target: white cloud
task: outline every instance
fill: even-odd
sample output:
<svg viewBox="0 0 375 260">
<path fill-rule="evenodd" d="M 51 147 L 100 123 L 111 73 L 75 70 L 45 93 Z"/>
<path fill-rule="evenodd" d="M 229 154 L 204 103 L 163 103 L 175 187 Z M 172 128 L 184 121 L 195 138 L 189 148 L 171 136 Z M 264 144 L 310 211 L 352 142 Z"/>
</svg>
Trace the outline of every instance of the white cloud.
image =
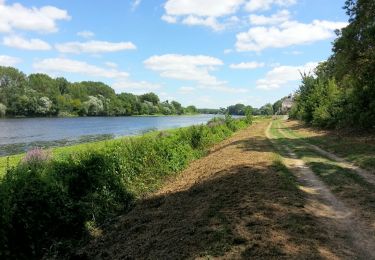
<svg viewBox="0 0 375 260">
<path fill-rule="evenodd" d="M 241 62 L 243 63 L 235 64 L 231 64 L 230 67 L 232 69 L 254 69 L 264 67 L 265 65 L 264 63 L 254 62 Z"/>
<path fill-rule="evenodd" d="M 290 18 L 290 12 L 287 10 L 282 10 L 269 17 L 262 15 L 253 15 L 255 14 L 250 15 L 249 20 L 252 25 L 270 25 L 279 24 L 288 21 Z"/>
<path fill-rule="evenodd" d="M 214 17 L 206 17 L 204 18 L 196 16 L 190 15 L 188 16 L 182 20 L 182 23 L 187 25 L 194 26 L 199 25 L 209 27 L 216 31 L 222 30 L 226 27 L 222 24 L 218 23 L 217 19 Z"/>
<path fill-rule="evenodd" d="M 167 15 L 176 16 L 185 16 L 191 15 L 203 17 L 220 17 L 234 13 L 238 10 L 239 6 L 245 1 L 243 0 L 204 0 L 206 1 L 198 0 L 168 0 L 164 6 L 166 11 Z"/>
<path fill-rule="evenodd" d="M 166 54 L 167 55 L 153 56 L 146 60 L 144 62 L 146 68 L 159 72 L 161 77 L 179 80 L 190 81 L 196 82 L 198 88 L 215 91 L 218 91 L 228 93 L 246 93 L 248 89 L 229 87 L 226 81 L 220 81 L 214 76 L 210 74 L 213 71 L 219 66 L 223 66 L 223 62 L 219 59 L 213 57 L 201 55 L 194 56 L 190 55 Z M 182 90 L 186 90 L 186 88 Z"/>
<path fill-rule="evenodd" d="M 44 6 L 40 8 L 32 7 L 33 8 L 28 8 L 18 3 L 15 3 L 11 5 L 7 5 L 4 1 L 0 1 L 0 32 L 10 32 L 16 29 L 34 31 L 48 33 L 59 31 L 57 27 L 56 22 L 60 20 L 69 20 L 70 18 L 67 11 L 62 9 L 57 8 L 53 6 Z"/>
<path fill-rule="evenodd" d="M 132 50 L 136 49 L 136 47 L 133 43 L 129 42 L 121 42 L 115 43 L 104 41 L 90 41 L 86 42 L 70 42 L 58 44 L 55 45 L 56 49 L 60 52 L 65 53 L 94 53 L 115 52 L 125 50 Z"/>
<path fill-rule="evenodd" d="M 13 35 L 15 36 L 8 36 L 3 38 L 3 43 L 5 46 L 26 50 L 50 50 L 51 48 L 50 44 L 42 40 L 38 39 L 25 39 L 19 36 Z"/>
<path fill-rule="evenodd" d="M 169 54 L 158 56 L 153 56 L 148 59 L 144 61 L 145 67 L 154 71 L 158 71 L 162 77 L 176 79 L 180 80 L 195 81 L 199 82 L 201 84 L 208 85 L 221 84 L 215 77 L 210 74 L 210 71 L 214 70 L 218 66 L 223 65 L 223 62 L 219 59 L 213 57 L 200 55 L 194 56 L 189 55 Z"/>
<path fill-rule="evenodd" d="M 168 23 L 175 24 L 173 23 L 177 23 L 177 17 L 168 15 L 163 15 L 161 18 L 162 20 Z"/>
<path fill-rule="evenodd" d="M 274 68 L 267 73 L 265 77 L 257 81 L 257 88 L 267 90 L 277 89 L 281 87 L 285 86 L 301 79 L 301 73 L 308 73 L 313 71 L 319 63 L 317 62 L 310 62 L 306 64 L 301 66 L 279 66 Z"/>
<path fill-rule="evenodd" d="M 119 80 L 126 79 L 129 75 L 127 72 L 123 72 L 116 69 L 103 68 L 80 61 L 63 58 L 50 58 L 48 59 L 44 59 L 34 63 L 33 66 L 34 69 L 39 72 L 50 73 L 60 75 L 66 73 L 71 73 L 95 77 L 101 77 Z"/>
<path fill-rule="evenodd" d="M 158 84 L 151 83 L 146 81 L 137 81 L 123 80 L 121 81 L 115 82 L 112 86 L 116 92 L 117 93 L 125 92 L 129 92 L 137 94 L 141 94 L 149 92 L 153 92 L 160 89 L 162 86 Z"/>
<path fill-rule="evenodd" d="M 245 5 L 245 9 L 250 12 L 259 11 L 269 10 L 272 6 L 272 5 L 283 6 L 289 6 L 294 4 L 298 1 L 296 0 L 251 0 Z"/>
<path fill-rule="evenodd" d="M 233 94 L 243 94 L 249 92 L 249 90 L 245 88 L 241 88 L 233 87 L 226 86 L 226 82 L 223 83 L 218 85 L 213 85 L 199 86 L 199 88 L 206 89 L 214 91 L 216 91 Z"/>
<path fill-rule="evenodd" d="M 313 43 L 317 41 L 329 39 L 335 37 L 334 30 L 339 29 L 344 27 L 348 24 L 344 22 L 335 22 L 320 20 L 315 20 L 309 24 L 302 23 L 295 21 L 288 21 L 283 23 L 278 26 L 264 27 L 256 27 L 250 28 L 248 32 L 244 32 L 237 34 L 237 38 L 236 47 L 237 51 L 256 51 L 258 52 L 268 48 L 281 48 L 294 45 Z"/>
<path fill-rule="evenodd" d="M 112 68 L 117 68 L 118 66 L 119 65 L 113 62 L 105 62 L 105 65 Z"/>
<path fill-rule="evenodd" d="M 18 59 L 20 58 L 5 55 L 0 55 L 0 66 L 14 66 L 22 61 L 20 60 L 22 59 Z"/>
<path fill-rule="evenodd" d="M 216 31 L 222 30 L 236 23 L 240 23 L 240 19 L 236 16 L 233 16 L 245 2 L 245 0 L 207 0 L 203 1 L 199 0 L 167 0 L 164 6 L 166 12 L 161 19 L 169 23 L 176 23 L 180 22 L 183 24 L 191 26 L 203 26 L 211 28 Z M 223 18 L 223 21 L 219 21 L 219 18 Z"/>
<path fill-rule="evenodd" d="M 76 34 L 81 37 L 82 37 L 87 39 L 95 36 L 96 35 L 92 32 L 87 30 L 83 30 L 85 31 L 81 31 Z"/>
</svg>

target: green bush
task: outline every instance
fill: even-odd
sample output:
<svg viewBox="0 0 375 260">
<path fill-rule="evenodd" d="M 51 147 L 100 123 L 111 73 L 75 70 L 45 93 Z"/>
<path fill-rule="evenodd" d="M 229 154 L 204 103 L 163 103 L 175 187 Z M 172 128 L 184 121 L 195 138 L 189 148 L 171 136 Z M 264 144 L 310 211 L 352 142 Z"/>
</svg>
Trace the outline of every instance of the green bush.
<svg viewBox="0 0 375 260">
<path fill-rule="evenodd" d="M 248 125 L 244 120 L 235 120 L 228 116 L 222 123 L 214 125 L 210 124 L 178 129 L 160 133 L 153 133 L 140 137 L 121 139 L 107 144 L 104 148 L 71 153 L 55 158 L 49 156 L 39 149 L 27 155 L 17 167 L 9 169 L 0 184 L 0 258 L 39 258 L 46 255 L 53 254 L 57 251 L 61 254 L 86 234 L 88 226 L 93 227 L 102 224 L 109 219 L 130 209 L 137 197 L 158 188 L 166 176 L 184 169 L 191 161 L 205 154 L 209 147 L 231 135 L 235 131 Z"/>
</svg>

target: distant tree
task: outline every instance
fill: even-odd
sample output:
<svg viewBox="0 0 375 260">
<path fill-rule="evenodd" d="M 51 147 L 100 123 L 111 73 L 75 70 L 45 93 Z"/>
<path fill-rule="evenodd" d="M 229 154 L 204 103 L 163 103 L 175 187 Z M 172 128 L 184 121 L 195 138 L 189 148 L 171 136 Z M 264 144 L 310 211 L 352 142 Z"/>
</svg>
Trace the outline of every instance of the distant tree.
<svg viewBox="0 0 375 260">
<path fill-rule="evenodd" d="M 250 124 L 253 122 L 253 110 L 251 106 L 247 106 L 245 109 L 245 115 L 247 123 Z"/>
<path fill-rule="evenodd" d="M 186 107 L 185 112 L 189 114 L 194 114 L 198 112 L 197 108 L 195 106 L 191 105 L 191 106 Z"/>
<path fill-rule="evenodd" d="M 281 112 L 282 104 L 284 99 L 284 98 L 277 101 L 272 105 L 274 114 L 280 113 Z"/>
<path fill-rule="evenodd" d="M 260 110 L 260 114 L 263 115 L 273 115 L 274 113 L 272 104 L 269 103 L 263 106 L 258 110 Z"/>
<path fill-rule="evenodd" d="M 140 102 L 148 101 L 152 103 L 154 104 L 152 105 L 157 105 L 160 101 L 158 96 L 154 93 L 150 92 L 152 93 L 147 93 L 139 96 Z"/>
<path fill-rule="evenodd" d="M 98 98 L 93 96 L 89 96 L 89 100 L 85 102 L 83 104 L 87 115 L 94 116 L 101 115 L 104 109 L 103 102 Z"/>
<path fill-rule="evenodd" d="M 42 115 L 49 115 L 53 113 L 52 109 L 53 105 L 52 101 L 47 97 L 41 97 L 38 102 L 38 106 L 36 110 L 36 113 Z"/>
<path fill-rule="evenodd" d="M 244 104 L 238 104 L 230 106 L 227 109 L 227 113 L 229 113 L 231 115 L 245 115 L 245 111 L 246 107 Z"/>
<path fill-rule="evenodd" d="M 183 114 L 183 110 L 182 106 L 179 102 L 175 101 L 172 101 L 171 104 L 178 115 L 179 114 Z"/>
<path fill-rule="evenodd" d="M 6 113 L 7 108 L 4 104 L 0 103 L 0 117 L 3 117 L 7 114 Z"/>
</svg>

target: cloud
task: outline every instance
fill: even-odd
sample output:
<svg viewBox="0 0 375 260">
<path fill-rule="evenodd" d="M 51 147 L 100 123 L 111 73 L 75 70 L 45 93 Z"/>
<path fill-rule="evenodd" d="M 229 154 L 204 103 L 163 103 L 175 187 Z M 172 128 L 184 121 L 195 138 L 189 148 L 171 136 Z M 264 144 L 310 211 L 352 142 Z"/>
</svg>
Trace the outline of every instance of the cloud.
<svg viewBox="0 0 375 260">
<path fill-rule="evenodd" d="M 179 80 L 190 81 L 196 82 L 198 88 L 203 89 L 223 92 L 228 93 L 243 93 L 247 92 L 247 89 L 239 88 L 235 88 L 227 86 L 227 82 L 218 80 L 216 77 L 210 74 L 213 71 L 224 64 L 221 60 L 213 57 L 201 55 L 197 55 L 195 56 L 191 55 L 169 54 L 158 56 L 155 55 L 144 61 L 145 67 L 152 70 L 159 72 L 161 77 Z"/>
<path fill-rule="evenodd" d="M 93 32 L 86 30 L 82 31 L 81 31 L 76 34 L 79 36 L 87 39 L 90 38 L 94 37 L 95 35 Z"/>
<path fill-rule="evenodd" d="M 146 60 L 144 62 L 145 67 L 154 71 L 160 72 L 161 77 L 181 80 L 192 81 L 196 81 L 201 84 L 208 85 L 212 85 L 220 83 L 216 78 L 209 73 L 213 70 L 218 66 L 223 65 L 223 62 L 219 59 L 213 57 L 200 55 L 194 56 L 189 55 L 169 54 L 165 55 L 157 56 L 153 56 Z"/>
<path fill-rule="evenodd" d="M 236 12 L 241 4 L 243 4 L 244 0 L 230 0 L 232 1 L 224 0 L 207 0 L 203 1 L 199 0 L 168 0 L 164 6 L 167 15 L 174 16 L 187 16 L 192 15 L 202 17 L 220 17 L 231 14 Z"/>
<path fill-rule="evenodd" d="M 115 82 L 112 86 L 116 92 L 117 93 L 125 92 L 129 92 L 137 94 L 141 94 L 149 92 L 153 92 L 160 89 L 162 86 L 158 84 L 151 83 L 146 81 L 137 81 L 123 80 L 121 81 Z"/>
<path fill-rule="evenodd" d="M 317 62 L 310 62 L 306 64 L 301 66 L 279 66 L 274 68 L 266 74 L 264 78 L 258 80 L 256 86 L 258 89 L 262 89 L 267 90 L 277 89 L 292 83 L 301 79 L 301 73 L 308 73 L 313 71 L 319 63 Z"/>
<path fill-rule="evenodd" d="M 297 0 L 251 0 L 245 4 L 245 10 L 250 11 L 248 12 L 261 11 L 268 10 L 273 6 L 271 5 L 284 6 L 289 6 L 295 4 L 296 4 Z"/>
<path fill-rule="evenodd" d="M 118 66 L 119 65 L 113 62 L 105 62 L 105 65 L 112 68 L 117 68 Z"/>
<path fill-rule="evenodd" d="M 0 32 L 11 32 L 16 29 L 41 32 L 46 33 L 50 33 L 58 31 L 56 22 L 60 20 L 68 20 L 71 18 L 66 10 L 60 9 L 53 6 L 44 6 L 40 8 L 32 7 L 33 8 L 28 8 L 18 3 L 15 3 L 11 5 L 7 5 L 4 1 L 0 1 Z"/>
<path fill-rule="evenodd" d="M 290 12 L 287 10 L 282 10 L 269 17 L 262 15 L 250 15 L 249 20 L 252 25 L 270 25 L 279 24 L 288 21 L 290 18 Z"/>
<path fill-rule="evenodd" d="M 216 31 L 222 30 L 226 27 L 222 24 L 218 23 L 217 19 L 214 17 L 207 17 L 203 18 L 196 16 L 190 15 L 182 20 L 181 22 L 184 24 L 188 25 L 193 26 L 199 25 L 209 27 Z"/>
<path fill-rule="evenodd" d="M 51 48 L 50 44 L 42 40 L 38 39 L 25 39 L 19 36 L 8 36 L 3 38 L 3 43 L 5 46 L 26 50 L 50 50 Z"/>
<path fill-rule="evenodd" d="M 175 24 L 173 23 L 177 23 L 177 17 L 174 16 L 164 15 L 161 17 L 162 20 L 168 23 Z"/>
<path fill-rule="evenodd" d="M 248 89 L 244 88 L 230 87 L 226 85 L 226 82 L 224 82 L 224 83 L 216 85 L 213 85 L 199 86 L 199 88 L 213 91 L 217 91 L 226 93 L 235 94 L 241 94 L 248 93 L 249 91 Z"/>
<path fill-rule="evenodd" d="M 34 69 L 39 72 L 50 73 L 60 75 L 66 73 L 71 73 L 89 76 L 96 77 L 102 77 L 112 79 L 121 80 L 125 79 L 130 75 L 126 72 L 123 72 L 116 69 L 103 68 L 80 61 L 63 58 L 50 58 L 48 59 L 44 59 L 34 63 L 33 66 Z"/>
<path fill-rule="evenodd" d="M 241 62 L 243 63 L 235 64 L 231 64 L 230 67 L 232 69 L 254 69 L 264 67 L 265 65 L 264 63 L 254 62 Z"/>
<path fill-rule="evenodd" d="M 98 54 L 96 53 L 114 52 L 126 50 L 132 50 L 136 49 L 136 46 L 131 42 L 121 42 L 115 43 L 104 41 L 90 41 L 86 42 L 70 42 L 58 44 L 55 45 L 56 49 L 60 52 L 65 53 L 77 53 L 75 54 L 84 53 L 93 53 Z"/>
<path fill-rule="evenodd" d="M 11 66 L 11 67 L 16 65 L 21 62 L 21 59 L 20 58 L 4 55 L 0 55 L 0 66 Z"/>
<path fill-rule="evenodd" d="M 254 51 L 258 52 L 268 48 L 281 48 L 294 45 L 306 44 L 335 37 L 334 30 L 344 28 L 348 24 L 344 22 L 335 22 L 320 20 L 315 20 L 311 23 L 307 24 L 294 21 L 288 21 L 283 23 L 278 26 L 264 27 L 254 27 L 249 29 L 249 31 L 237 34 L 236 47 L 237 51 Z"/>
<path fill-rule="evenodd" d="M 203 1 L 199 0 L 167 0 L 164 6 L 165 12 L 161 19 L 169 23 L 180 23 L 191 26 L 203 26 L 208 27 L 216 31 L 222 30 L 229 26 L 239 22 L 239 18 L 235 16 L 227 17 L 237 12 L 245 2 L 245 0 L 207 0 Z M 219 17 L 224 19 L 219 21 Z"/>
</svg>

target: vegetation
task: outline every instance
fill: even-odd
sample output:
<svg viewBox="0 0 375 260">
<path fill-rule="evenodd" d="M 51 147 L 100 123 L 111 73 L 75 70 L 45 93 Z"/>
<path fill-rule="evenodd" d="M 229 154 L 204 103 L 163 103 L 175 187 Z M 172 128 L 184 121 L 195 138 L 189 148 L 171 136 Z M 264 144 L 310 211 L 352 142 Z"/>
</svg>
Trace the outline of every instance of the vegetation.
<svg viewBox="0 0 375 260">
<path fill-rule="evenodd" d="M 135 198 L 158 187 L 166 176 L 179 171 L 186 167 L 190 161 L 205 154 L 207 148 L 229 136 L 235 131 L 248 125 L 248 120 L 234 120 L 229 115 L 224 119 L 216 119 L 206 125 L 195 126 L 173 130 L 166 132 L 154 132 L 141 137 L 113 140 L 102 145 L 100 149 L 87 148 L 58 156 L 39 149 L 28 152 L 18 165 L 8 169 L 0 184 L 0 258 L 38 258 L 43 255 L 64 254 L 63 250 L 67 250 L 89 232 L 95 232 L 96 227 L 104 223 L 109 219 L 131 208 Z"/>
<path fill-rule="evenodd" d="M 26 75 L 13 67 L 4 67 L 0 66 L 0 116 L 86 116 L 108 116 L 151 115 L 158 114 L 169 115 L 174 114 L 197 113 L 197 109 L 193 106 L 183 108 L 180 103 L 173 101 L 171 102 L 167 101 L 161 102 L 158 96 L 153 93 L 147 93 L 139 96 L 128 93 L 116 94 L 112 88 L 101 82 L 93 82 L 87 81 L 76 83 L 69 82 L 64 78 L 58 78 L 54 79 L 44 74 L 34 74 Z"/>
<path fill-rule="evenodd" d="M 291 112 L 291 116 L 304 121 L 313 125 L 332 128 L 339 128 L 346 127 L 368 129 L 375 129 L 375 79 L 373 74 L 375 70 L 375 2 L 371 0 L 347 0 L 344 7 L 350 17 L 348 26 L 340 31 L 337 31 L 338 36 L 333 45 L 333 54 L 327 61 L 320 64 L 313 75 L 309 74 L 303 75 L 303 81 L 296 98 L 296 104 Z"/>
</svg>

